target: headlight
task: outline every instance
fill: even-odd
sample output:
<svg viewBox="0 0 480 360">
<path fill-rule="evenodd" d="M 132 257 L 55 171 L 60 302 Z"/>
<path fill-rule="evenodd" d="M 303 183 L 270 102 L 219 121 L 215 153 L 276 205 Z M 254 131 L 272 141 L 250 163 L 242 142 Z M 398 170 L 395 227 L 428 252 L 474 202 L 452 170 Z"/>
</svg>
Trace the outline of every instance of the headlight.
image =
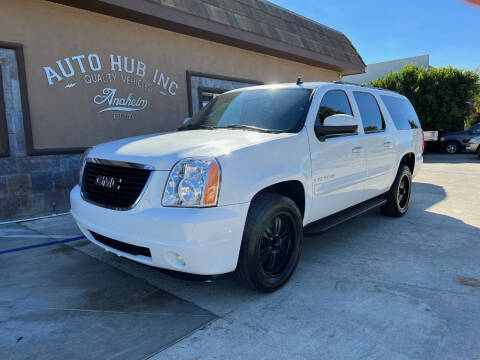
<svg viewBox="0 0 480 360">
<path fill-rule="evenodd" d="M 80 187 L 82 184 L 82 178 L 84 169 L 89 152 L 93 149 L 90 147 L 91 148 L 87 148 L 83 153 L 81 157 L 81 162 L 80 166 L 79 179 L 78 183 Z"/>
<path fill-rule="evenodd" d="M 202 159 L 191 158 L 182 160 L 175 165 L 171 171 L 164 190 L 162 201 L 162 206 L 185 207 L 203 207 L 216 206 L 217 204 L 220 181 L 220 167 L 218 161 L 212 158 Z"/>
<path fill-rule="evenodd" d="M 440 140 L 442 143 L 444 141 L 444 137 L 441 137 Z"/>
</svg>

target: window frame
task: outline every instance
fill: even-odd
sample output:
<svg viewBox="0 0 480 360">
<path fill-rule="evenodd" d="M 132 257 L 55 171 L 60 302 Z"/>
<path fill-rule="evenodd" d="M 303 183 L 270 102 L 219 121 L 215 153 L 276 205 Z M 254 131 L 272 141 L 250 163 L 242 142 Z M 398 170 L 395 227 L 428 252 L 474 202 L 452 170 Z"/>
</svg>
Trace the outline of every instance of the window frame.
<svg viewBox="0 0 480 360">
<path fill-rule="evenodd" d="M 371 134 L 385 132 L 387 127 L 384 114 L 383 113 L 382 109 L 378 100 L 375 94 L 367 91 L 356 90 L 352 90 L 352 94 L 355 102 L 359 113 L 360 121 L 361 121 L 364 134 Z M 356 98 L 355 99 L 355 95 L 356 91 L 358 93 L 363 93 L 371 95 L 374 99 L 377 105 L 382 121 L 382 129 L 378 130 L 373 130 L 369 131 L 365 130 L 365 128 L 362 117 L 359 104 Z"/>
<path fill-rule="evenodd" d="M 325 91 L 319 100 L 317 110 L 316 108 L 313 123 L 313 132 L 316 139 L 320 142 L 324 142 L 333 139 L 342 138 L 346 137 L 357 136 L 360 134 L 358 130 L 361 128 L 358 125 L 358 120 L 356 116 L 355 110 L 352 104 L 349 93 L 345 89 L 339 88 L 332 88 L 334 89 L 329 89 Z M 320 138 L 316 135 L 315 128 L 317 118 L 322 102 L 324 98 L 328 93 L 334 91 L 339 91 L 344 93 L 347 99 L 348 104 L 350 108 L 351 114 L 344 114 L 349 115 L 353 117 L 357 123 L 357 131 L 354 133 L 343 133 L 327 135 L 323 136 Z M 315 91 L 319 89 L 315 88 Z"/>
<path fill-rule="evenodd" d="M 348 104 L 349 105 L 351 114 L 345 114 L 348 115 L 354 116 L 354 113 L 352 105 L 349 97 L 347 92 L 344 89 L 338 88 L 335 89 L 330 89 L 325 92 L 320 100 L 318 108 L 315 115 L 315 119 L 314 126 L 315 126 L 317 116 L 321 106 L 323 100 L 326 95 L 331 92 L 335 91 L 339 91 L 344 93 L 346 97 Z"/>
<path fill-rule="evenodd" d="M 6 114 L 6 110 L 4 98 L 3 80 L 2 71 L 2 67 L 0 63 L 0 144 L 2 144 L 0 147 L 0 158 L 4 157 L 8 157 L 11 155 L 10 148 L 7 119 Z"/>
</svg>

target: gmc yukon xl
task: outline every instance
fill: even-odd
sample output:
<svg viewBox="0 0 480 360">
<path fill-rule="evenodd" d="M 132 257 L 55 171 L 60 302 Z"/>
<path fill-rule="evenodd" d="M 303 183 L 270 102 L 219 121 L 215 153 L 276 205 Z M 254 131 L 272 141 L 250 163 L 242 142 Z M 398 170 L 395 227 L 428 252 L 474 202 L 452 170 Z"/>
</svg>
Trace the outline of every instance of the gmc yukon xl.
<svg viewBox="0 0 480 360">
<path fill-rule="evenodd" d="M 130 138 L 99 145 L 87 150 L 82 159 L 80 183 L 71 192 L 72 213 L 81 230 L 90 241 L 117 255 L 151 266 L 194 274 L 210 275 L 234 272 L 246 285 L 263 292 L 274 291 L 286 283 L 294 271 L 300 257 L 304 232 L 317 233 L 379 205 L 384 215 L 400 218 L 407 212 L 412 196 L 412 179 L 419 171 L 423 162 L 423 135 L 419 120 L 410 102 L 402 95 L 386 90 L 336 83 L 299 83 L 250 87 L 227 92 L 215 98 L 176 131 Z"/>
</svg>

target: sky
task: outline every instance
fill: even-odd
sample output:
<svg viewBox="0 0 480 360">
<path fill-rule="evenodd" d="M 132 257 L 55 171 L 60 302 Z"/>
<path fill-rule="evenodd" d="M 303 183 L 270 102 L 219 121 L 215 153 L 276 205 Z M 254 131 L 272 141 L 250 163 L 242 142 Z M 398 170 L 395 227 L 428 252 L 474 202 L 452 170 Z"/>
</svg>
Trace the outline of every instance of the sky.
<svg viewBox="0 0 480 360">
<path fill-rule="evenodd" d="M 327 0 L 269 0 L 285 8 L 342 32 L 348 37 L 367 64 L 426 54 L 430 54 L 430 65 L 441 67 L 449 65 L 463 69 L 474 70 L 480 65 L 480 6 L 472 5 L 463 0 Z"/>
</svg>

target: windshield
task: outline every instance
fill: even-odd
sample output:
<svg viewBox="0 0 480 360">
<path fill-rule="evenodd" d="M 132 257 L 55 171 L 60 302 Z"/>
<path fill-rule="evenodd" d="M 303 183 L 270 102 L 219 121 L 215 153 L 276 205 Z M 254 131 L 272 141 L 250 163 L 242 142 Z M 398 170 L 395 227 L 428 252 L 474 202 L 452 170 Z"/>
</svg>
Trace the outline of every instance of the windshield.
<svg viewBox="0 0 480 360">
<path fill-rule="evenodd" d="M 298 132 L 303 126 L 309 105 L 310 95 L 313 90 L 298 88 L 290 88 L 286 89 L 264 89 L 240 91 L 222 94 L 214 99 L 197 113 L 187 124 L 179 129 L 218 128 L 243 129 L 257 131 L 280 132 Z"/>
</svg>

